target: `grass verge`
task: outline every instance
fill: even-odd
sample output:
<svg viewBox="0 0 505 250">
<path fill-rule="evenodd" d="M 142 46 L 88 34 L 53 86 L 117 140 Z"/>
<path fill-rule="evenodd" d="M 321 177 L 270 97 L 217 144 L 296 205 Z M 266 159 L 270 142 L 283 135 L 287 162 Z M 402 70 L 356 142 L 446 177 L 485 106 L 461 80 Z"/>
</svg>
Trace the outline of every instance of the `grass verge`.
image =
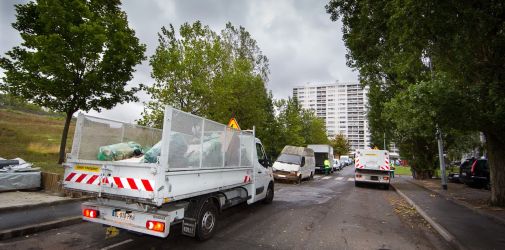
<svg viewBox="0 0 505 250">
<path fill-rule="evenodd" d="M 42 171 L 56 173 L 63 173 L 63 169 L 61 165 L 57 164 L 61 135 L 64 124 L 64 117 L 56 115 L 43 115 L 8 109 L 0 109 L 0 157 L 8 159 L 19 157 L 29 162 L 33 163 L 34 167 L 40 167 Z M 67 143 L 67 152 L 70 152 L 75 125 L 75 121 L 73 121 L 70 126 Z"/>
</svg>

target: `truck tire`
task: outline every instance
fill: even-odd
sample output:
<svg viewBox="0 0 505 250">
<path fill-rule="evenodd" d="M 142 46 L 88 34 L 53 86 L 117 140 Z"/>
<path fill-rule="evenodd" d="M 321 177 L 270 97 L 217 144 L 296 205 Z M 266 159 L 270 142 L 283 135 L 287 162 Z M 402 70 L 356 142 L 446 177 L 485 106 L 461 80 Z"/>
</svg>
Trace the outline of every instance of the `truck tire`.
<svg viewBox="0 0 505 250">
<path fill-rule="evenodd" d="M 390 184 L 385 184 L 384 187 L 385 190 L 389 190 Z"/>
<path fill-rule="evenodd" d="M 273 183 L 270 183 L 267 189 L 267 192 L 265 198 L 264 197 L 263 202 L 264 204 L 268 204 L 272 203 L 274 196 L 274 187 Z"/>
<path fill-rule="evenodd" d="M 297 180 L 296 183 L 296 184 L 300 185 L 302 182 L 302 176 L 300 175 Z"/>
<path fill-rule="evenodd" d="M 197 240 L 203 241 L 211 238 L 215 231 L 216 225 L 217 223 L 218 209 L 211 199 L 207 199 L 204 203 L 198 217 L 196 232 L 195 236 Z"/>
<path fill-rule="evenodd" d="M 312 180 L 314 179 L 314 172 L 311 172 L 309 179 Z"/>
</svg>

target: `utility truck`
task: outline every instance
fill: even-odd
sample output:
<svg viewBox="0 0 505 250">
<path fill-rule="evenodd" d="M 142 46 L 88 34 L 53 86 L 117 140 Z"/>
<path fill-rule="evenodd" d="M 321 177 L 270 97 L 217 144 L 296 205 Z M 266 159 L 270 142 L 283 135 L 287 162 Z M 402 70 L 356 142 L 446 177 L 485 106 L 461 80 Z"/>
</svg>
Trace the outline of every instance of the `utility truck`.
<svg viewBox="0 0 505 250">
<path fill-rule="evenodd" d="M 259 139 L 255 138 L 255 131 L 242 131 L 166 106 L 162 130 L 84 115 L 78 116 L 71 153 L 67 157 L 65 164 L 64 188 L 93 194 L 97 199 L 82 204 L 82 214 L 84 220 L 130 231 L 161 237 L 167 237 L 170 231 L 170 226 L 182 222 L 182 234 L 202 240 L 210 238 L 214 233 L 220 211 L 243 202 L 250 204 L 261 201 L 271 203 L 274 196 L 274 184 L 271 166 Z"/>
<path fill-rule="evenodd" d="M 360 149 L 356 150 L 355 157 L 355 186 L 359 186 L 361 183 L 373 183 L 381 185 L 387 189 L 389 189 L 390 179 L 390 173 L 389 152 L 386 150 Z"/>
<path fill-rule="evenodd" d="M 320 144 L 312 144 L 307 146 L 307 148 L 311 149 L 314 151 L 315 163 L 315 170 L 322 173 L 324 172 L 324 161 L 329 159 L 330 165 L 333 165 L 334 159 L 333 153 L 333 149 L 330 145 Z"/>
<path fill-rule="evenodd" d="M 315 160 L 313 150 L 308 148 L 288 145 L 284 147 L 279 156 L 273 164 L 273 174 L 275 180 L 284 180 L 295 181 L 300 185 L 303 179 L 312 179 L 314 175 L 315 169 Z"/>
</svg>

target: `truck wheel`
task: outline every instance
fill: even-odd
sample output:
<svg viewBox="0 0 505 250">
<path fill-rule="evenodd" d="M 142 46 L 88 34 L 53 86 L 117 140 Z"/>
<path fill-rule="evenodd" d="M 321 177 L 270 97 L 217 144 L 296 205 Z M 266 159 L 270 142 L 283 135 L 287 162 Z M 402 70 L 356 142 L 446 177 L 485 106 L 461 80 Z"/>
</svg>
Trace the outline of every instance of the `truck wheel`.
<svg viewBox="0 0 505 250">
<path fill-rule="evenodd" d="M 314 173 L 312 172 L 311 171 L 310 178 L 308 179 L 313 180 L 314 178 Z"/>
<path fill-rule="evenodd" d="M 212 201 L 213 200 L 208 199 L 204 203 L 200 212 L 198 219 L 197 227 L 195 236 L 198 240 L 203 241 L 211 238 L 215 231 L 217 220 L 218 210 L 216 206 Z"/>
<path fill-rule="evenodd" d="M 389 186 L 391 186 L 389 184 L 385 184 L 384 187 L 385 190 L 389 190 Z"/>
<path fill-rule="evenodd" d="M 263 202 L 264 204 L 268 204 L 272 203 L 274 196 L 274 188 L 273 183 L 270 183 L 267 189 L 267 192 L 265 198 L 264 197 Z"/>
<path fill-rule="evenodd" d="M 302 176 L 300 175 L 297 180 L 296 183 L 300 185 L 302 182 Z"/>
</svg>

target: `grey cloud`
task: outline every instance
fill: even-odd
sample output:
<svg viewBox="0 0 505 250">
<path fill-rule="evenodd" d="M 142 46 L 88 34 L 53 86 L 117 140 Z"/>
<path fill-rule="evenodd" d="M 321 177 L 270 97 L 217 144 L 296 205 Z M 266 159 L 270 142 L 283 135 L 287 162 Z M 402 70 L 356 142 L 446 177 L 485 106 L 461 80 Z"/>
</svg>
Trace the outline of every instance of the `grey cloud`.
<svg viewBox="0 0 505 250">
<path fill-rule="evenodd" d="M 256 1 L 218 0 L 199 1 L 195 0 L 179 0 L 175 1 L 157 0 L 125 0 L 122 9 L 127 13 L 130 26 L 134 29 L 141 42 L 147 45 L 147 56 L 151 57 L 157 45 L 157 34 L 162 26 L 173 24 L 176 29 L 184 22 L 193 22 L 197 20 L 217 31 L 223 29 L 226 22 L 230 21 L 236 26 L 240 25 L 245 27 L 257 41 L 264 54 L 269 58 L 271 72 L 267 86 L 273 93 L 276 99 L 285 98 L 291 94 L 291 87 L 309 82 L 322 83 L 328 83 L 337 81 L 357 81 L 357 73 L 346 67 L 345 56 L 346 51 L 342 39 L 341 24 L 331 22 L 324 8 L 327 0 L 310 0 L 278 1 L 260 0 Z M 14 9 L 13 5 L 16 1 L 0 1 L 1 11 L 0 23 L 1 41 L 0 51 L 2 54 L 20 42 L 19 34 L 9 25 L 14 21 Z M 149 100 L 149 96 L 145 93 L 139 93 L 140 103 L 123 104 L 109 111 L 104 111 L 100 114 L 92 113 L 100 116 L 131 121 L 138 119 L 143 108 L 142 102 Z M 141 65 L 137 66 L 134 78 L 128 86 L 136 86 L 140 83 L 147 84 L 152 84 L 148 59 Z"/>
</svg>

